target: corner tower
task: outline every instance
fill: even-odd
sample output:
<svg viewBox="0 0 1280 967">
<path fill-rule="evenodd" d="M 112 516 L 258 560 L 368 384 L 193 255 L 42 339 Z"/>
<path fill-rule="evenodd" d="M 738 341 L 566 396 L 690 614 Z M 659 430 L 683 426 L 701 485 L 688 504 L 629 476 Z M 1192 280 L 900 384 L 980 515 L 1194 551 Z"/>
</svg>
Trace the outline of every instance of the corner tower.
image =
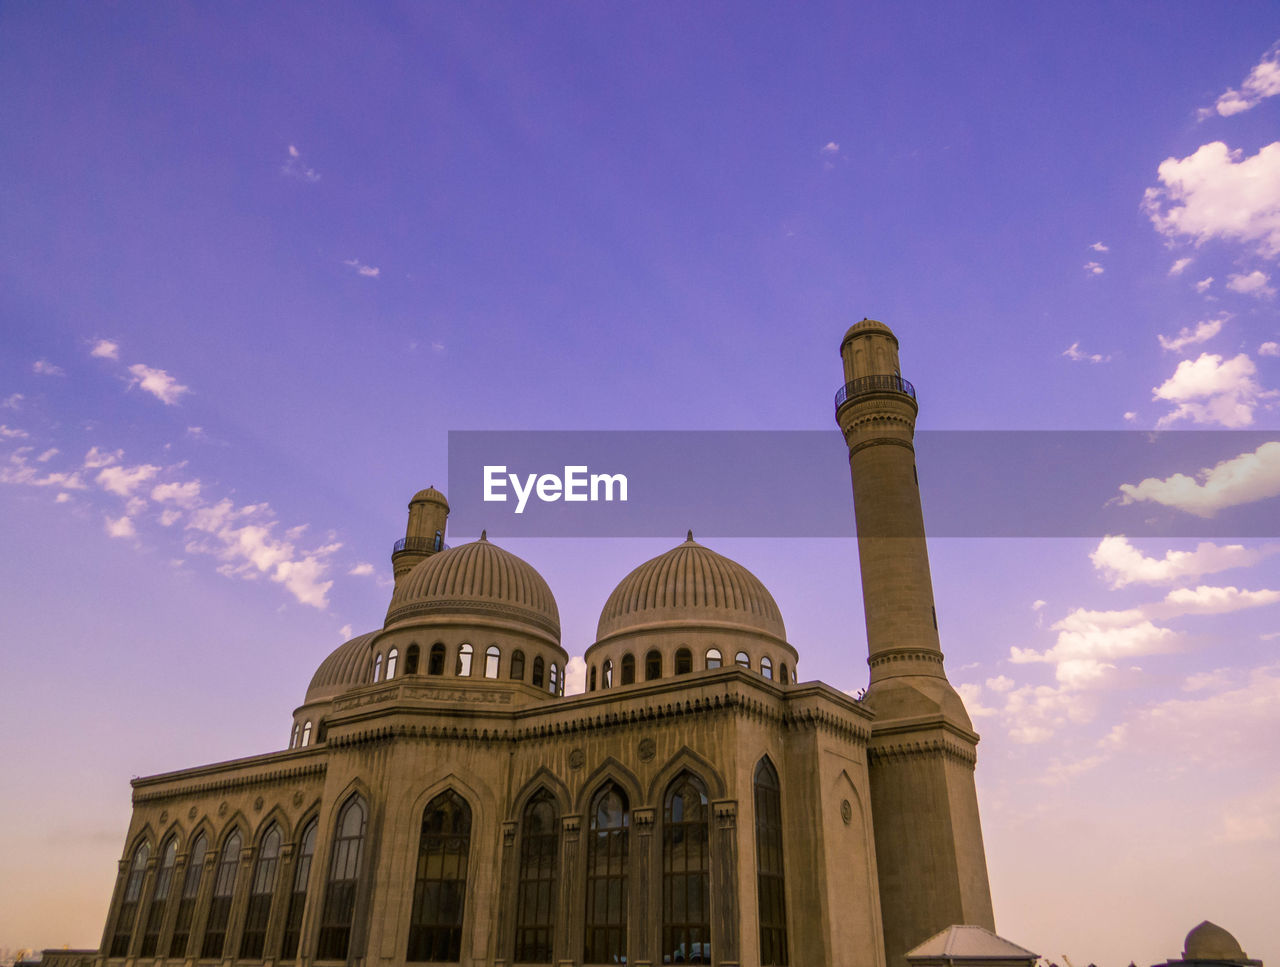
<svg viewBox="0 0 1280 967">
<path fill-rule="evenodd" d="M 405 537 L 395 542 L 392 554 L 392 562 L 395 584 L 398 589 L 404 577 L 419 563 L 434 554 L 446 548 L 444 539 L 449 511 L 449 506 L 444 494 L 432 486 L 415 494 L 408 506 L 408 519 Z"/>
<path fill-rule="evenodd" d="M 995 930 L 973 775 L 978 738 L 959 697 L 945 676 L 929 567 L 913 445 L 917 405 L 914 388 L 900 374 L 897 338 L 885 324 L 867 318 L 847 330 L 841 345 L 845 384 L 835 398 L 836 416 L 849 452 L 869 653 L 870 683 L 864 703 L 875 713 L 868 762 L 887 967 L 906 967 L 905 952 L 952 924 L 971 924 Z"/>
</svg>

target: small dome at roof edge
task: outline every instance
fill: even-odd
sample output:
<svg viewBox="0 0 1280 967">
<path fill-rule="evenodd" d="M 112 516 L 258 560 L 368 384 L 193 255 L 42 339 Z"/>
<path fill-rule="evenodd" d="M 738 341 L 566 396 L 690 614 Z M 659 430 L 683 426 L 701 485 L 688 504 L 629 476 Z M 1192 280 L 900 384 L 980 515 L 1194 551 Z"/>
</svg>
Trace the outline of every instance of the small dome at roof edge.
<svg viewBox="0 0 1280 967">
<path fill-rule="evenodd" d="M 1225 929 L 1207 920 L 1202 922 L 1187 934 L 1184 944 L 1184 960 L 1247 960 L 1246 956 L 1237 940 Z"/>
<path fill-rule="evenodd" d="M 375 631 L 360 635 L 345 642 L 327 656 L 318 667 L 307 689 L 304 704 L 333 698 L 363 681 L 367 666 L 366 661 L 371 641 L 379 632 Z"/>
</svg>

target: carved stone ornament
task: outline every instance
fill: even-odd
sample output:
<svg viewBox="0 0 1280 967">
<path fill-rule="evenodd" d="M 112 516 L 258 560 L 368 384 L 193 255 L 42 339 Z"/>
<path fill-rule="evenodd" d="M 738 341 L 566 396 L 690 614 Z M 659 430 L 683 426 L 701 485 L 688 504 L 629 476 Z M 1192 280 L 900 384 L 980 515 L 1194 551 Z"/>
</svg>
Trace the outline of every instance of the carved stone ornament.
<svg viewBox="0 0 1280 967">
<path fill-rule="evenodd" d="M 300 789 L 293 794 L 292 802 L 295 807 L 300 807 L 303 802 L 303 794 Z"/>
<path fill-rule="evenodd" d="M 220 803 L 218 810 L 218 816 L 221 817 L 226 815 L 229 810 L 229 805 L 225 800 Z"/>
<path fill-rule="evenodd" d="M 851 804 L 848 799 L 844 799 L 841 804 L 840 810 L 843 821 L 847 826 L 851 823 L 853 813 Z"/>
<path fill-rule="evenodd" d="M 257 796 L 254 802 L 254 810 L 257 812 L 261 812 L 264 806 L 264 798 L 261 796 Z"/>
<path fill-rule="evenodd" d="M 162 811 L 159 817 L 159 821 L 162 825 L 168 822 L 169 815 L 166 809 Z"/>
<path fill-rule="evenodd" d="M 188 811 L 188 820 L 194 821 L 196 817 L 197 813 L 197 809 L 193 804 Z"/>
<path fill-rule="evenodd" d="M 651 738 L 645 738 L 640 740 L 638 747 L 638 752 L 639 758 L 643 761 L 650 761 L 656 756 L 656 742 Z"/>
<path fill-rule="evenodd" d="M 571 769 L 577 770 L 582 768 L 585 763 L 585 751 L 581 748 L 573 748 L 569 755 L 569 765 Z"/>
</svg>

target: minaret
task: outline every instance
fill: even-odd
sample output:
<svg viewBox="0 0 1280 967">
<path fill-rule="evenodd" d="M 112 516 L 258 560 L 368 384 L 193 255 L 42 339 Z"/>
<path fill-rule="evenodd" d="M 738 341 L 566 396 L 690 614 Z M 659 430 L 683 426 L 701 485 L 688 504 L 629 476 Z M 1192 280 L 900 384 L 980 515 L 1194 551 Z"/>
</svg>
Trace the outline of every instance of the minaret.
<svg viewBox="0 0 1280 967">
<path fill-rule="evenodd" d="M 445 548 L 444 542 L 449 506 L 445 495 L 432 486 L 417 493 L 408 504 L 408 520 L 405 538 L 397 541 L 393 547 L 392 558 L 393 572 L 397 588 L 403 578 L 419 562 Z"/>
<path fill-rule="evenodd" d="M 952 924 L 971 924 L 995 930 L 973 775 L 978 737 L 959 697 L 945 676 L 930 574 L 913 445 L 917 405 L 914 388 L 900 375 L 897 337 L 882 322 L 866 319 L 849 328 L 841 344 L 845 384 L 836 397 L 836 417 L 849 451 L 869 652 L 870 682 L 864 702 L 875 714 L 868 758 L 887 967 L 906 967 L 905 952 Z"/>
</svg>

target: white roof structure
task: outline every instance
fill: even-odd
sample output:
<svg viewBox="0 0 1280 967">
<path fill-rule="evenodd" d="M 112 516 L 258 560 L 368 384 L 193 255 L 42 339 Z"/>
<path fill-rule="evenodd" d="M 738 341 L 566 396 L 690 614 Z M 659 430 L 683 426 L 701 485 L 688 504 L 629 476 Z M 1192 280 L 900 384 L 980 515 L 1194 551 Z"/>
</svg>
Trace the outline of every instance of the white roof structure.
<svg viewBox="0 0 1280 967">
<path fill-rule="evenodd" d="M 972 925 L 952 925 L 931 937 L 907 953 L 906 957 L 914 963 L 926 964 L 958 962 L 975 965 L 991 964 L 1008 966 L 1013 963 L 1033 963 L 1039 955 L 1000 937 L 983 927 Z"/>
</svg>

